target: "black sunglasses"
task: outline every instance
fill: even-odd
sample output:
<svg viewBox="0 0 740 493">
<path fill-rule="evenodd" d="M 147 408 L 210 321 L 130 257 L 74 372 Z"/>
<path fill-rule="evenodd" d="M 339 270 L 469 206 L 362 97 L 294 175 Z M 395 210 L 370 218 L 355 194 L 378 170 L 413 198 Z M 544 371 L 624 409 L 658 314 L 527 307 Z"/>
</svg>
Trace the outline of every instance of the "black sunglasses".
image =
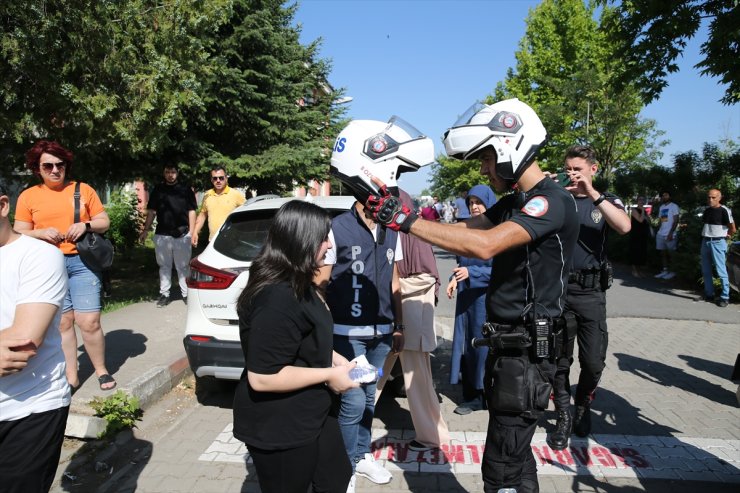
<svg viewBox="0 0 740 493">
<path fill-rule="evenodd" d="M 210 180 L 215 181 L 221 181 L 226 180 L 226 177 L 224 176 L 215 176 L 210 178 L 212 179 Z"/>
<path fill-rule="evenodd" d="M 40 166 L 44 171 L 49 172 L 53 171 L 54 167 L 55 167 L 60 170 L 64 170 L 66 168 L 66 164 L 63 160 L 59 162 L 55 163 L 40 163 Z"/>
</svg>

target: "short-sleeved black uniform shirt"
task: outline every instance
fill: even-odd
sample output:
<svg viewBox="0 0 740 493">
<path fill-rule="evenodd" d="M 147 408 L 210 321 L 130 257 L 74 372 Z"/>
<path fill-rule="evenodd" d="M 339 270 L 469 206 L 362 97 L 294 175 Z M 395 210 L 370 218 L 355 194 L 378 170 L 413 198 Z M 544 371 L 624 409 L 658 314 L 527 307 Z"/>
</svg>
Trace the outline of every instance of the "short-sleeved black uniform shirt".
<svg viewBox="0 0 740 493">
<path fill-rule="evenodd" d="M 156 211 L 157 223 L 155 234 L 178 237 L 182 236 L 188 232 L 188 212 L 197 210 L 197 204 L 194 193 L 190 187 L 179 182 L 172 185 L 164 183 L 156 185 L 150 195 L 147 208 Z"/>
<path fill-rule="evenodd" d="M 572 271 L 595 269 L 600 267 L 601 262 L 607 258 L 607 238 L 610 230 L 603 215 L 590 197 L 574 197 L 577 207 L 580 227 L 579 238 L 574 252 Z M 624 209 L 624 205 L 618 197 L 610 193 L 605 193 L 606 200 L 610 202 L 619 208 Z"/>
<path fill-rule="evenodd" d="M 509 220 L 523 226 L 532 239 L 529 244 L 500 253 L 494 258 L 495 272 L 491 279 L 487 295 L 487 314 L 489 321 L 505 324 L 517 324 L 525 308 L 532 301 L 532 295 L 536 293 L 539 314 L 545 309 L 550 317 L 562 316 L 572 255 L 578 236 L 578 219 L 573 196 L 549 178 L 544 178 L 526 193 L 505 196 L 484 214 L 495 226 Z M 527 264 L 531 272 L 532 281 L 527 274 Z"/>
<path fill-rule="evenodd" d="M 259 392 L 252 389 L 247 382 L 247 370 L 255 373 L 269 375 L 276 374 L 285 366 L 324 368 L 332 366 L 333 326 L 331 314 L 312 289 L 306 299 L 298 300 L 289 284 L 285 282 L 264 287 L 252 302 L 252 309 L 245 320 L 240 313 L 240 338 L 247 365 L 236 390 L 234 404 L 234 436 L 249 445 L 268 450 L 275 450 L 298 447 L 316 440 L 331 407 L 332 396 L 327 386 L 320 384 L 286 393 Z"/>
</svg>

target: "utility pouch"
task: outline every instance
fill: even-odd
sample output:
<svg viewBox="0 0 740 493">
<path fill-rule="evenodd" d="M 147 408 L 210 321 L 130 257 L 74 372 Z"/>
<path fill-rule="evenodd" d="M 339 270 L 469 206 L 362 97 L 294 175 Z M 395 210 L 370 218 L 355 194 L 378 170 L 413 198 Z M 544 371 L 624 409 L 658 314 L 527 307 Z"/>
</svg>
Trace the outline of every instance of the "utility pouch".
<svg viewBox="0 0 740 493">
<path fill-rule="evenodd" d="M 538 416 L 547 409 L 552 388 L 549 382 L 541 375 L 537 365 L 530 362 L 528 356 L 514 357 L 502 356 L 495 359 L 491 370 L 492 386 L 490 397 L 488 404 L 491 409 L 501 412 L 514 413 L 522 413 L 529 416 Z"/>
<path fill-rule="evenodd" d="M 613 282 L 613 269 L 612 265 L 608 260 L 604 260 L 600 266 L 600 286 L 602 291 L 606 291 L 612 286 Z"/>
<path fill-rule="evenodd" d="M 527 374 L 530 408 L 527 413 L 532 417 L 539 417 L 547 409 L 552 391 L 552 386 L 548 380 L 541 374 L 536 364 L 529 364 Z"/>
<path fill-rule="evenodd" d="M 553 343 L 555 359 L 565 357 L 570 358 L 573 356 L 574 344 L 577 333 L 577 321 L 575 313 L 570 311 L 565 311 L 560 318 L 555 319 L 555 330 L 553 336 L 554 343 Z"/>
<path fill-rule="evenodd" d="M 489 406 L 493 410 L 501 412 L 520 413 L 528 410 L 527 390 L 526 385 L 527 381 L 526 377 L 528 362 L 526 357 L 514 357 L 500 356 L 494 360 L 491 371 L 492 383 L 492 391 Z"/>
</svg>

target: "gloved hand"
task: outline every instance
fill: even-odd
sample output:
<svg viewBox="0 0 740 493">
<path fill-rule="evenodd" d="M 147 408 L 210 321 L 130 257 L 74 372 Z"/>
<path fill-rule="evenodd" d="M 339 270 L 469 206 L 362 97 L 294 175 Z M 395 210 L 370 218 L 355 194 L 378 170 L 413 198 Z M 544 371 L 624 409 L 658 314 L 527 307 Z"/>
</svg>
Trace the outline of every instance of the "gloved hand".
<svg viewBox="0 0 740 493">
<path fill-rule="evenodd" d="M 380 189 L 381 195 L 370 195 L 367 200 L 365 206 L 376 222 L 384 225 L 393 230 L 408 233 L 412 224 L 418 219 L 418 216 L 402 203 L 400 198 L 393 196 L 387 191 L 387 187 L 384 184 Z"/>
</svg>

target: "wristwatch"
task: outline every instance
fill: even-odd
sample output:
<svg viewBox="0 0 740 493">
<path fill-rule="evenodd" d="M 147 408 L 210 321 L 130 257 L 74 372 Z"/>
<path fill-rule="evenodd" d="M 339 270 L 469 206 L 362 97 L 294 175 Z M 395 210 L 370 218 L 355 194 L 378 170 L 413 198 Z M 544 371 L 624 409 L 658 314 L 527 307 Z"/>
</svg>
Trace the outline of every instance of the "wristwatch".
<svg viewBox="0 0 740 493">
<path fill-rule="evenodd" d="M 85 222 L 85 226 L 86 232 L 90 232 L 91 230 L 91 223 L 89 222 Z"/>
<path fill-rule="evenodd" d="M 394 323 L 394 332 L 399 332 L 403 333 L 405 328 L 403 324 L 400 324 Z"/>
<path fill-rule="evenodd" d="M 594 206 L 597 206 L 601 204 L 606 198 L 604 194 L 601 194 L 593 203 Z"/>
</svg>

